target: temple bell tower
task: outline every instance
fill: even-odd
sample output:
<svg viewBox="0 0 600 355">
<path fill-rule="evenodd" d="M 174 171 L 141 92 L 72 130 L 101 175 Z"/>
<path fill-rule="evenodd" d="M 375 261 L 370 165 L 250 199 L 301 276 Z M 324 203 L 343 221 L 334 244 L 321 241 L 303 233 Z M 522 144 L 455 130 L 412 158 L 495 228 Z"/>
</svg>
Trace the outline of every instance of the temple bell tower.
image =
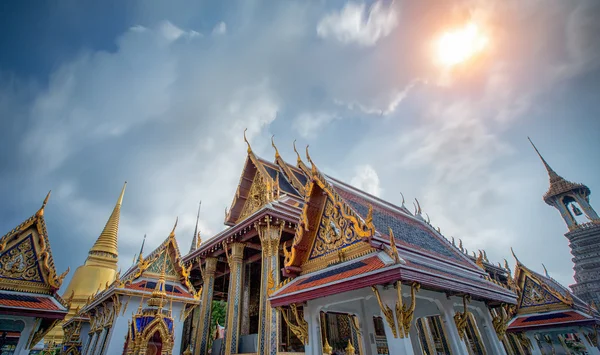
<svg viewBox="0 0 600 355">
<path fill-rule="evenodd" d="M 535 150 L 542 161 L 548 173 L 550 186 L 543 198 L 547 204 L 557 209 L 566 223 L 569 230 L 564 236 L 569 240 L 574 267 L 576 284 L 570 286 L 574 293 L 589 304 L 593 301 L 596 305 L 600 305 L 600 218 L 590 204 L 590 189 L 585 185 L 568 181 L 557 174 L 548 164 L 530 139 Z"/>
</svg>

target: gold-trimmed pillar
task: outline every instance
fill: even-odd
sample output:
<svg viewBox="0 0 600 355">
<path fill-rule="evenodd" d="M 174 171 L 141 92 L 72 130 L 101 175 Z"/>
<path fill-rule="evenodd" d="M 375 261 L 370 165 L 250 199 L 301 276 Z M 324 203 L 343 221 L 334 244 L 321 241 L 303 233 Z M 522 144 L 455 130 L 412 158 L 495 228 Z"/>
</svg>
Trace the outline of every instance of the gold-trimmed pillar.
<svg viewBox="0 0 600 355">
<path fill-rule="evenodd" d="M 228 262 L 230 270 L 229 279 L 228 298 L 227 303 L 228 307 L 226 323 L 227 321 L 225 340 L 225 354 L 236 354 L 238 351 L 240 327 L 242 299 L 243 259 L 243 255 L 245 244 L 243 243 L 235 242 L 223 247 L 230 248 L 231 252 L 227 254 Z"/>
<path fill-rule="evenodd" d="M 242 300 L 241 316 L 240 327 L 240 336 L 249 335 L 250 325 L 250 319 L 249 315 L 251 283 L 251 273 L 250 275 L 251 265 L 244 262 L 243 270 L 244 269 L 243 281 Z"/>
<path fill-rule="evenodd" d="M 279 338 L 279 312 L 270 306 L 268 299 L 271 292 L 280 281 L 279 258 L 279 247 L 280 239 L 283 227 L 283 223 L 272 223 L 271 218 L 266 216 L 265 221 L 254 225 L 257 229 L 261 243 L 262 253 L 261 283 L 260 294 L 259 317 L 258 353 L 262 355 L 276 355 L 278 350 Z"/>
<path fill-rule="evenodd" d="M 205 259 L 205 270 L 202 272 L 203 284 L 199 316 L 200 323 L 197 327 L 197 330 L 195 342 L 195 349 L 194 353 L 200 355 L 206 355 L 208 352 L 208 342 L 210 334 L 211 309 L 212 303 L 216 269 L 217 263 L 217 259 L 213 257 L 210 257 Z"/>
</svg>

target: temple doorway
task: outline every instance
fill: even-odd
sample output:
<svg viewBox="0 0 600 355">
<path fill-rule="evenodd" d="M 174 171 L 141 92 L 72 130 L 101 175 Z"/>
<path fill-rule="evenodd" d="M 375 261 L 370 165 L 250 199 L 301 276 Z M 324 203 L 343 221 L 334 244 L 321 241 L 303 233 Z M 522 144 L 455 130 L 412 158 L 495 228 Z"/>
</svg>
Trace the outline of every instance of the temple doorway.
<svg viewBox="0 0 600 355">
<path fill-rule="evenodd" d="M 162 351 L 162 339 L 159 332 L 157 331 L 156 331 L 149 340 L 145 354 L 148 355 L 160 355 Z"/>
<path fill-rule="evenodd" d="M 346 354 L 349 347 L 354 349 L 355 355 L 363 355 L 362 342 L 361 336 L 358 324 L 358 319 L 354 314 L 331 312 L 320 312 L 322 344 L 328 344 L 332 351 L 327 352 L 327 345 L 324 346 L 324 353 L 333 354 Z M 382 336 L 385 338 L 385 334 Z"/>
<path fill-rule="evenodd" d="M 435 355 L 450 354 L 450 348 L 441 316 L 436 315 L 434 316 L 422 317 L 417 320 L 416 323 L 417 332 L 422 350 L 425 355 Z"/>
</svg>

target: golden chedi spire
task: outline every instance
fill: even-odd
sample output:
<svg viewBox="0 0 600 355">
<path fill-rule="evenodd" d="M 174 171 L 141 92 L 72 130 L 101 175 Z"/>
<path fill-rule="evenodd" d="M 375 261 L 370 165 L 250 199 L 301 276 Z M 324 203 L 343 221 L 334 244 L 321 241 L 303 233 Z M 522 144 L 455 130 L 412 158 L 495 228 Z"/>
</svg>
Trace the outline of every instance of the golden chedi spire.
<svg viewBox="0 0 600 355">
<path fill-rule="evenodd" d="M 112 283 L 115 279 L 117 271 L 118 255 L 118 232 L 120 212 L 126 185 L 125 182 L 116 204 L 102 232 L 88 253 L 85 263 L 77 268 L 63 295 L 69 297 L 72 295 L 72 301 L 67 315 L 64 320 L 64 323 L 74 316 L 77 308 L 82 308 L 86 303 L 88 298 Z M 62 325 L 60 322 L 46 337 L 46 341 L 54 341 L 57 343 L 62 343 Z"/>
<path fill-rule="evenodd" d="M 91 249 L 90 250 L 90 254 L 95 253 L 104 253 L 114 255 L 115 258 L 118 258 L 118 232 L 120 213 L 121 206 L 127 182 L 125 182 L 120 195 L 111 215 L 110 216 L 102 232 Z"/>
</svg>

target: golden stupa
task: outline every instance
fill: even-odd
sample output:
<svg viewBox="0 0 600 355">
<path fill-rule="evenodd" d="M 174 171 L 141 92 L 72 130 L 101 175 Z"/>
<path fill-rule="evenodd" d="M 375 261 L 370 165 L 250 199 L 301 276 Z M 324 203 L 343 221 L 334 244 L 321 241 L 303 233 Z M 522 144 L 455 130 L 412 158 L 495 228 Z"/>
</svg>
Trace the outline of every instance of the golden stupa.
<svg viewBox="0 0 600 355">
<path fill-rule="evenodd" d="M 71 300 L 69 311 L 63 322 L 59 323 L 55 328 L 51 330 L 45 338 L 45 341 L 57 344 L 62 343 L 63 334 L 62 323 L 67 321 L 73 317 L 78 309 L 82 309 L 90 296 L 103 289 L 114 281 L 117 272 L 118 254 L 118 231 L 121 206 L 127 182 L 125 182 L 117 202 L 102 232 L 88 253 L 85 263 L 77 268 L 62 297 L 67 300 Z"/>
</svg>

